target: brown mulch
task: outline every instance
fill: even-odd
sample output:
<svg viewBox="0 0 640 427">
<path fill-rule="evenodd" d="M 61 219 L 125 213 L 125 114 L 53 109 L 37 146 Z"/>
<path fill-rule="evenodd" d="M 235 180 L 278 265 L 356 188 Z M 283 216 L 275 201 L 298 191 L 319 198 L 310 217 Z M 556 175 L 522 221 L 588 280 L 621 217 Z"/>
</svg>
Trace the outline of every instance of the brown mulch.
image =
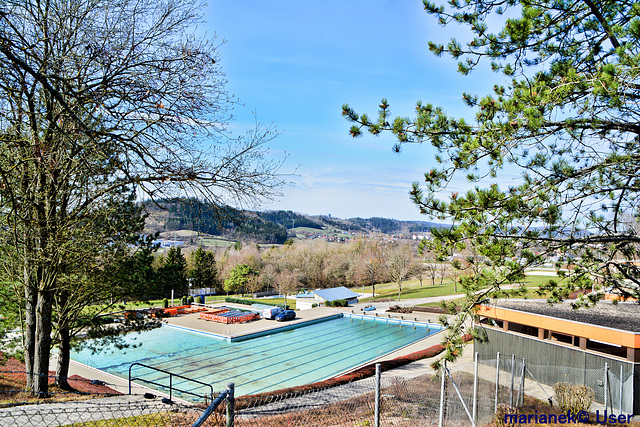
<svg viewBox="0 0 640 427">
<path fill-rule="evenodd" d="M 7 405 L 18 403 L 26 403 L 35 400 L 41 401 L 42 400 L 25 391 L 27 374 L 24 363 L 12 357 L 6 358 L 0 352 L 0 404 Z M 55 371 L 49 371 L 49 388 L 50 396 L 46 401 L 56 401 L 77 400 L 89 398 L 98 395 L 116 395 L 121 393 L 105 385 L 74 375 L 68 378 L 69 385 L 73 388 L 71 391 L 63 390 L 55 385 Z"/>
</svg>

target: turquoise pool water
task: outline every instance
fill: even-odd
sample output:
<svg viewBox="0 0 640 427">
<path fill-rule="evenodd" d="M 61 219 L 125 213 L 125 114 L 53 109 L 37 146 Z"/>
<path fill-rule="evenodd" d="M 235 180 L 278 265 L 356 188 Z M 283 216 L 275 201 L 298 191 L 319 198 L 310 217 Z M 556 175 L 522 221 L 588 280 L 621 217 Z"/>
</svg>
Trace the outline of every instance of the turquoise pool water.
<svg viewBox="0 0 640 427">
<path fill-rule="evenodd" d="M 222 390 L 228 382 L 235 382 L 236 396 L 251 394 L 311 383 L 331 377 L 421 339 L 440 330 L 438 325 L 401 325 L 370 320 L 342 317 L 286 331 L 237 342 L 231 342 L 200 333 L 166 326 L 146 332 L 130 334 L 124 338 L 131 344 L 142 344 L 138 347 L 121 350 L 106 346 L 97 355 L 86 349 L 72 354 L 73 360 L 127 379 L 130 365 L 137 362 L 213 385 L 215 392 Z M 169 384 L 166 375 L 135 366 L 131 374 L 163 384 Z M 172 386 L 204 394 L 207 390 L 174 377 Z"/>
</svg>

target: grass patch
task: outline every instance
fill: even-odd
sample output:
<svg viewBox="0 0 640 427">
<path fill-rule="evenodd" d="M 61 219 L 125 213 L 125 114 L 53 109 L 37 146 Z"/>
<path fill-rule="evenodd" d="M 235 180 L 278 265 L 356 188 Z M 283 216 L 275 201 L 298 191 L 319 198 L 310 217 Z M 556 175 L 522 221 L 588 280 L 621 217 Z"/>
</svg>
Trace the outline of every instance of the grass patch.
<svg viewBox="0 0 640 427">
<path fill-rule="evenodd" d="M 70 427 L 104 427 L 127 426 L 180 427 L 190 427 L 196 419 L 198 414 L 181 412 L 166 411 L 162 412 L 126 417 L 109 419 L 83 422 L 70 424 Z M 216 417 L 214 413 L 211 418 L 205 425 L 209 426 L 213 425 Z"/>
<path fill-rule="evenodd" d="M 447 280 L 441 285 L 438 284 L 434 286 L 427 284 L 423 279 L 423 284 L 421 287 L 418 279 L 412 279 L 403 283 L 403 288 L 401 296 L 401 300 L 407 299 L 431 297 L 450 295 L 462 292 L 459 285 L 456 293 L 456 287 L 453 282 Z M 390 298 L 397 301 L 398 291 L 395 283 L 384 283 L 375 285 L 376 294 L 375 298 L 366 298 L 361 300 L 361 302 L 367 302 L 379 299 Z M 362 287 L 355 287 L 350 290 L 358 293 L 362 293 Z M 372 286 L 366 286 L 364 292 L 367 293 L 372 293 Z"/>
<path fill-rule="evenodd" d="M 202 238 L 198 239 L 198 243 L 200 243 L 206 247 L 227 247 L 235 245 L 235 241 L 231 241 L 220 238 L 206 237 L 208 238 Z"/>
<path fill-rule="evenodd" d="M 462 294 L 463 290 L 461 286 L 455 284 L 449 279 L 443 281 L 443 285 L 439 285 L 439 280 L 435 286 L 431 285 L 431 281 L 423 279 L 422 287 L 418 279 L 413 279 L 404 282 L 401 296 L 401 300 L 419 298 L 437 297 L 458 294 Z M 524 298 L 546 298 L 545 294 L 541 295 L 536 293 L 537 288 L 548 283 L 550 279 L 560 282 L 560 278 L 556 277 L 531 275 L 525 277 L 525 285 L 528 288 Z M 361 299 L 360 302 L 368 302 L 375 300 L 389 298 L 393 300 L 397 300 L 398 294 L 398 289 L 394 282 L 378 284 L 375 286 L 376 294 L 375 298 L 370 298 Z M 363 293 L 363 287 L 354 287 L 350 289 L 354 292 Z M 372 287 L 370 286 L 364 286 L 364 293 L 372 293 Z M 439 302 L 435 302 L 436 306 L 439 306 Z M 420 305 L 423 306 L 433 306 L 431 305 Z"/>
</svg>

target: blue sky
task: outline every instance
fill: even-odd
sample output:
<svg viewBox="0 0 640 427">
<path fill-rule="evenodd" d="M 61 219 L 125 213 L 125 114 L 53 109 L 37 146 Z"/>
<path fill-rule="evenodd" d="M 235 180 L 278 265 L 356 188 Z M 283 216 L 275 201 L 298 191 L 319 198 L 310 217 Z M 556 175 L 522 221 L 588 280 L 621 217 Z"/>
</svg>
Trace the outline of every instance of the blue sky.
<svg viewBox="0 0 640 427">
<path fill-rule="evenodd" d="M 428 144 L 407 146 L 399 156 L 391 151 L 393 136 L 351 138 L 348 133 L 350 125 L 340 114 L 342 103 L 349 103 L 356 111 L 375 117 L 380 99 L 388 98 L 393 115 L 411 116 L 417 99 L 439 105 L 449 114 L 471 118 L 473 112 L 462 105 L 462 91 L 486 94 L 500 77 L 485 69 L 474 71 L 471 76 L 463 77 L 456 72 L 457 64 L 449 57 L 437 58 L 427 51 L 428 40 L 447 42 L 457 29 L 444 29 L 425 13 L 420 0 L 351 0 L 347 1 L 255 0 L 210 0 L 205 11 L 203 29 L 227 41 L 221 48 L 221 64 L 229 81 L 228 88 L 245 105 L 235 108 L 235 119 L 230 128 L 237 133 L 252 126 L 255 112 L 260 122 L 274 123 L 283 134 L 271 144 L 273 158 L 289 154 L 283 172 L 297 171 L 290 179 L 295 185 L 283 189 L 284 196 L 261 205 L 261 209 L 284 209 L 309 214 L 329 214 L 342 218 L 379 216 L 391 218 L 427 220 L 410 201 L 408 195 L 412 181 L 418 181 L 434 164 L 434 151 Z M 465 182 L 454 182 L 449 191 L 466 191 Z"/>
</svg>

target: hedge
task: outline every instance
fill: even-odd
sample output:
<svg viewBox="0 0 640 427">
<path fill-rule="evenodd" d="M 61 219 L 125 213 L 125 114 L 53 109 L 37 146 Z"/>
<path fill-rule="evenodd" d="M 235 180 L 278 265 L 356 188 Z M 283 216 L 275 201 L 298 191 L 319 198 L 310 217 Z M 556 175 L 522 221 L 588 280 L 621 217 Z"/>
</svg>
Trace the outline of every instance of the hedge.
<svg viewBox="0 0 640 427">
<path fill-rule="evenodd" d="M 225 302 L 247 305 L 249 305 L 250 306 L 254 304 L 265 304 L 263 303 L 265 302 L 246 299 L 237 298 L 229 297 L 225 297 Z M 267 304 L 279 307 L 283 309 L 287 309 L 288 307 L 289 306 L 285 307 L 284 304 Z"/>
</svg>

